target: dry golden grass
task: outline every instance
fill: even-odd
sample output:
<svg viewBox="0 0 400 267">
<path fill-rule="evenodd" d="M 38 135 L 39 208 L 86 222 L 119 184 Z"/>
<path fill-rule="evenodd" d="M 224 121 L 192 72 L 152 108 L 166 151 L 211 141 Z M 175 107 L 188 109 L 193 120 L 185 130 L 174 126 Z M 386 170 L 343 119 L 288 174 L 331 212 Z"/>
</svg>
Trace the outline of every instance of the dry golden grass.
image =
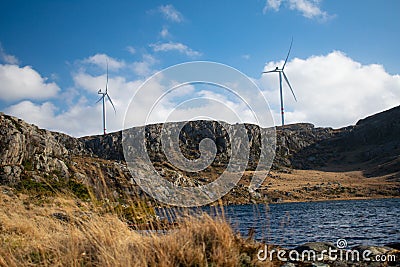
<svg viewBox="0 0 400 267">
<path fill-rule="evenodd" d="M 398 180 L 392 179 L 388 176 L 374 177 L 367 178 L 362 171 L 353 171 L 333 172 L 317 170 L 304 170 L 292 169 L 289 173 L 277 172 L 271 171 L 261 187 L 261 192 L 267 194 L 270 199 L 279 198 L 284 202 L 318 201 L 329 200 L 369 199 L 400 197 L 398 190 L 400 184 Z"/>
<path fill-rule="evenodd" d="M 203 214 L 199 216 L 189 216 L 182 218 L 177 227 L 164 233 L 135 231 L 115 213 L 103 212 L 92 203 L 88 203 L 66 196 L 39 197 L 37 198 L 23 194 L 17 194 L 6 188 L 0 188 L 0 266 L 7 266 L 260 266 L 272 266 L 272 263 L 262 263 L 257 261 L 256 255 L 258 250 L 262 245 L 238 237 L 224 220 L 215 219 Z"/>
</svg>

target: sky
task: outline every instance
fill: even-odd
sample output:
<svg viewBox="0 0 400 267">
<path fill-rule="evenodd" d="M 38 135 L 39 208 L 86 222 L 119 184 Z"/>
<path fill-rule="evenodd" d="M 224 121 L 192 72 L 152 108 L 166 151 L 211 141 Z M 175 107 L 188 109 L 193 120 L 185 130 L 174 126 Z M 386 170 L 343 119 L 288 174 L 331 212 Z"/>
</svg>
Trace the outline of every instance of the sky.
<svg viewBox="0 0 400 267">
<path fill-rule="evenodd" d="M 279 83 L 277 73 L 265 74 L 261 73 L 282 66 L 293 37 L 293 45 L 285 70 L 297 98 L 297 103 L 284 83 L 285 123 L 309 122 L 317 126 L 338 128 L 354 124 L 360 119 L 378 112 L 400 105 L 400 37 L 399 0 L 355 0 L 296 0 L 180 1 L 109 1 L 99 0 L 77 1 L 47 0 L 38 1 L 0 0 L 0 111 L 21 118 L 42 128 L 59 131 L 75 136 L 102 134 L 102 109 L 97 90 L 105 88 L 107 63 L 109 71 L 108 91 L 116 109 L 115 114 L 110 103 L 106 101 L 108 133 L 122 129 L 126 118 L 134 125 L 141 125 L 146 103 L 156 103 L 154 97 L 168 88 L 162 88 L 156 83 L 143 94 L 137 94 L 152 75 L 177 64 L 194 61 L 212 61 L 232 67 L 245 75 L 258 86 L 269 105 L 275 125 L 280 125 Z M 208 118 L 236 122 L 229 114 L 229 108 L 237 114 L 243 114 L 239 121 L 253 122 L 245 107 L 226 92 L 209 85 L 196 84 L 184 87 L 158 103 L 150 122 L 196 118 L 203 115 Z M 194 98 L 203 98 L 202 102 L 191 105 L 181 103 Z M 136 99 L 133 111 L 126 113 L 133 98 L 139 95 L 143 98 Z"/>
</svg>

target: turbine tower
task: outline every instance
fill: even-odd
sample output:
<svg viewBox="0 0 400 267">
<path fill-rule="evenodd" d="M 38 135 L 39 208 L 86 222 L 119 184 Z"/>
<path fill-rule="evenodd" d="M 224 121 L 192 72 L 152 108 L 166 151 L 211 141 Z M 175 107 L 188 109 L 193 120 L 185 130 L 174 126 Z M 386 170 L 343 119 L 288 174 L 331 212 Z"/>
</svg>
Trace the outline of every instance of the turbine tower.
<svg viewBox="0 0 400 267">
<path fill-rule="evenodd" d="M 102 89 L 99 89 L 98 94 L 102 95 L 98 101 L 95 103 L 102 101 L 103 113 L 103 133 L 105 136 L 106 132 L 106 107 L 105 103 L 106 99 L 104 98 L 108 97 L 107 98 L 110 102 L 113 108 L 115 113 L 116 113 L 115 107 L 108 93 L 108 59 L 107 62 L 107 68 L 106 81 L 105 92 L 102 92 Z"/>
<path fill-rule="evenodd" d="M 284 78 L 291 91 L 294 98 L 297 103 L 297 100 L 293 90 L 285 73 L 284 74 L 284 69 L 288 59 L 289 55 L 291 51 L 293 40 L 293 38 L 292 38 L 289 50 L 287 56 L 283 65 L 282 68 L 280 68 L 276 67 L 274 70 L 262 72 L 265 73 L 278 72 L 279 74 L 280 94 L 281 115 L 282 127 L 284 124 L 284 102 L 283 98 L 282 81 L 282 74 Z"/>
</svg>

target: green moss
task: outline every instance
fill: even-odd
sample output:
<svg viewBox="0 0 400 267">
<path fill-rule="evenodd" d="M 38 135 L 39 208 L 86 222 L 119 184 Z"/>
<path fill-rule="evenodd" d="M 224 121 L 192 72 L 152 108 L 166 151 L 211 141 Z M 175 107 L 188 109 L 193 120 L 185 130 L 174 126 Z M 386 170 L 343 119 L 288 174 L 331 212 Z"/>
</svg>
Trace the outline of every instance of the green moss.
<svg viewBox="0 0 400 267">
<path fill-rule="evenodd" d="M 91 198 L 90 193 L 88 187 L 83 184 L 71 179 L 72 180 L 69 180 L 67 184 L 68 188 L 74 195 L 80 199 L 84 200 L 88 200 Z"/>
<path fill-rule="evenodd" d="M 71 193 L 78 198 L 82 200 L 90 200 L 90 193 L 87 187 L 81 183 L 71 179 L 67 181 L 64 180 L 60 181 L 51 180 L 47 179 L 39 182 L 34 180 L 29 177 L 21 180 L 16 186 L 17 190 L 28 194 L 32 194 L 46 196 L 54 195 L 58 193 Z"/>
<path fill-rule="evenodd" d="M 40 264 L 43 260 L 44 262 L 44 258 L 42 254 L 38 251 L 32 251 L 29 255 L 28 257 L 30 262 L 32 262 L 34 264 Z"/>
<path fill-rule="evenodd" d="M 29 178 L 26 178 L 22 180 L 15 186 L 17 190 L 26 193 L 36 194 L 43 195 L 53 195 L 55 192 L 53 188 L 48 184 L 40 182 L 38 182 Z"/>
<path fill-rule="evenodd" d="M 28 171 L 33 171 L 34 169 L 32 161 L 28 159 L 27 159 L 23 161 L 22 164 L 25 170 Z"/>
</svg>

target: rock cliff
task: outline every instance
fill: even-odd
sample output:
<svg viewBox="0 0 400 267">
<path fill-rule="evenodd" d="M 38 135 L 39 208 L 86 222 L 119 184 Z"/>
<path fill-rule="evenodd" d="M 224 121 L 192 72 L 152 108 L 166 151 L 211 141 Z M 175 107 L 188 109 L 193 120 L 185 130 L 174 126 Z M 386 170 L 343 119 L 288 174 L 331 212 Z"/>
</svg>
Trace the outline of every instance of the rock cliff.
<svg viewBox="0 0 400 267">
<path fill-rule="evenodd" d="M 24 180 L 41 181 L 45 180 L 66 181 L 72 180 L 88 184 L 100 190 L 103 185 L 112 186 L 115 195 L 128 192 L 135 183 L 125 164 L 122 143 L 123 135 L 121 131 L 104 135 L 75 138 L 64 134 L 41 129 L 17 118 L 0 113 L 0 184 L 15 185 Z M 272 167 L 273 170 L 286 172 L 293 168 L 337 171 L 362 170 L 367 177 L 387 175 L 397 180 L 400 175 L 400 106 L 361 120 L 355 125 L 340 129 L 324 128 L 315 128 L 312 124 L 300 123 L 276 128 L 276 152 Z M 146 148 L 153 164 L 158 172 L 167 179 L 181 185 L 196 185 L 208 183 L 224 171 L 230 159 L 230 152 L 244 144 L 231 144 L 228 132 L 235 132 L 241 126 L 212 121 L 192 121 L 185 124 L 181 123 L 155 124 L 140 129 L 144 131 Z M 201 172 L 181 171 L 169 162 L 162 149 L 161 140 L 163 126 L 167 129 L 178 124 L 181 129 L 179 136 L 179 148 L 187 159 L 197 159 L 200 155 L 199 145 L 206 137 L 215 143 L 216 157 L 210 166 Z M 250 150 L 249 161 L 246 170 L 251 172 L 257 166 L 261 153 L 261 133 L 269 130 L 245 123 L 244 128 L 249 141 L 248 145 Z M 245 198 L 251 198 L 253 194 L 240 184 L 235 192 Z M 132 128 L 130 133 L 134 135 L 140 128 Z M 266 149 L 275 148 L 273 144 Z"/>
<path fill-rule="evenodd" d="M 3 114 L 0 114 L 0 167 L 1 165 L 0 173 L 1 183 L 5 184 L 18 182 L 17 181 L 28 172 L 32 172 L 36 171 L 46 173 L 57 172 L 63 178 L 69 178 L 70 173 L 66 164 L 72 155 L 82 155 L 87 154 L 83 143 L 76 139 L 67 135 L 38 128 L 37 126 L 26 123 L 20 119 Z"/>
<path fill-rule="evenodd" d="M 297 153 L 308 147 L 321 141 L 342 135 L 350 131 L 346 129 L 335 130 L 331 128 L 315 128 L 314 125 L 307 123 L 299 123 L 276 128 L 276 154 L 272 168 L 276 170 L 293 167 L 292 160 Z M 198 146 L 201 140 L 208 138 L 215 142 L 217 149 L 217 155 L 214 164 L 222 163 L 226 165 L 229 161 L 229 155 L 231 147 L 229 136 L 221 123 L 210 121 L 196 121 L 188 122 L 182 129 L 180 136 L 180 147 L 184 155 L 189 158 L 199 156 Z M 122 145 L 122 132 L 116 132 L 105 135 L 83 137 L 79 139 L 84 144 L 87 151 L 101 158 L 112 160 L 124 160 Z M 159 162 L 167 160 L 163 152 L 161 142 L 161 134 L 162 124 L 147 125 L 145 130 L 146 136 L 146 146 L 153 162 Z M 260 131 L 266 131 L 255 125 L 245 124 L 250 145 L 250 152 L 249 169 L 254 170 L 259 159 L 260 139 Z"/>
</svg>

